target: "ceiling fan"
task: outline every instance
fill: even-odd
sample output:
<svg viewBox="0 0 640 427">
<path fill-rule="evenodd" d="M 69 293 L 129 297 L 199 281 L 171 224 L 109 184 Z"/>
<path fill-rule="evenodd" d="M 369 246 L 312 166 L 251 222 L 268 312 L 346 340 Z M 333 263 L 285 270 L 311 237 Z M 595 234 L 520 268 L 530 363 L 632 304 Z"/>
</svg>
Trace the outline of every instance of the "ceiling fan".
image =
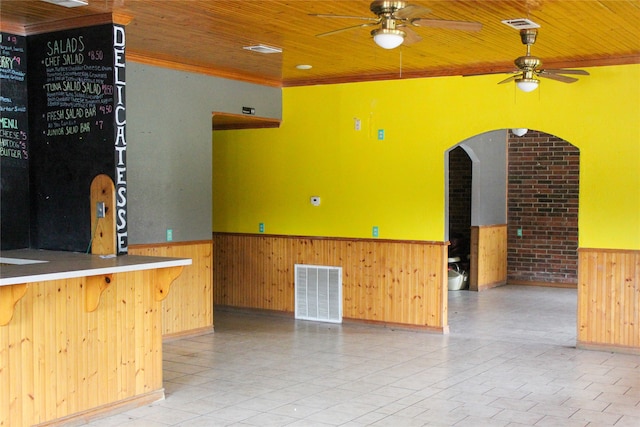
<svg viewBox="0 0 640 427">
<path fill-rule="evenodd" d="M 535 56 L 531 55 L 531 46 L 535 43 L 537 36 L 537 29 L 533 28 L 520 29 L 520 35 L 522 43 L 526 46 L 526 54 L 517 58 L 514 62 L 517 68 L 512 72 L 514 75 L 497 83 L 504 84 L 515 80 L 517 87 L 525 92 L 530 92 L 534 90 L 538 87 L 539 83 L 538 77 L 546 78 L 566 83 L 572 83 L 578 81 L 577 78 L 564 75 L 564 74 L 575 75 L 589 75 L 588 71 L 569 69 L 539 69 L 542 65 L 541 59 Z"/>
<path fill-rule="evenodd" d="M 381 25 L 380 27 L 371 31 L 374 40 L 381 48 L 392 49 L 402 44 L 408 45 L 418 42 L 423 39 L 411 27 L 428 27 L 472 31 L 478 31 L 482 28 L 482 24 L 477 22 L 458 21 L 431 19 L 423 17 L 431 12 L 428 8 L 403 1 L 388 1 L 376 0 L 371 3 L 370 9 L 377 17 L 370 17 L 323 14 L 309 14 L 318 17 L 355 19 L 364 20 L 368 22 L 316 35 L 322 37 L 354 29 Z"/>
</svg>

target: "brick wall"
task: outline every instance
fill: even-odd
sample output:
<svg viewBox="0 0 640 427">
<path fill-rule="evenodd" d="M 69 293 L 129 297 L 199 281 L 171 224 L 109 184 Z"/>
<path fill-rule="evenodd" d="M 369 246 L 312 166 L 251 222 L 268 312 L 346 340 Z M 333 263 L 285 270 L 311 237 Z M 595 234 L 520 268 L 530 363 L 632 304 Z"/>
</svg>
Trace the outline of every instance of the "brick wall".
<svg viewBox="0 0 640 427">
<path fill-rule="evenodd" d="M 525 136 L 519 137 L 509 134 L 508 145 L 509 172 L 508 193 L 508 239 L 507 264 L 508 280 L 515 280 L 572 284 L 577 284 L 577 273 L 579 166 L 579 150 L 562 139 L 546 134 L 530 130 Z M 518 228 L 522 228 L 522 238 L 517 235 Z"/>
</svg>

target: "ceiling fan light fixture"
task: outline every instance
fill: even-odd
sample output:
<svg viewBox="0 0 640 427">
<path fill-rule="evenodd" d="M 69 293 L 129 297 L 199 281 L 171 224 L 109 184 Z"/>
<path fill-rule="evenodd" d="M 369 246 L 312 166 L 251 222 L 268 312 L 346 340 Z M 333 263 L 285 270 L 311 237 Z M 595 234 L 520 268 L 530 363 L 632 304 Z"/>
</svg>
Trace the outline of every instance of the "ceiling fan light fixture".
<svg viewBox="0 0 640 427">
<path fill-rule="evenodd" d="M 519 78 L 521 79 L 516 79 L 516 84 L 518 88 L 524 92 L 531 92 L 538 88 L 539 82 L 539 80 L 530 78 Z"/>
<path fill-rule="evenodd" d="M 406 35 L 404 31 L 393 29 L 382 28 L 371 31 L 374 41 L 377 45 L 385 49 L 393 49 L 399 46 L 403 43 L 405 35 Z"/>
<path fill-rule="evenodd" d="M 528 129 L 526 128 L 512 128 L 511 131 L 513 134 L 519 137 L 523 136 L 524 135 L 528 132 Z"/>
</svg>

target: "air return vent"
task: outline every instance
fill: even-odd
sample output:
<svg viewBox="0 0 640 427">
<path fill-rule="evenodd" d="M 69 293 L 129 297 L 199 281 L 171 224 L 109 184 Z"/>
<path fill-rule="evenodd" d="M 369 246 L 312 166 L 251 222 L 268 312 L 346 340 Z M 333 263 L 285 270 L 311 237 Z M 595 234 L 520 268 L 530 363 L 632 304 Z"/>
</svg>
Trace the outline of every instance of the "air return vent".
<svg viewBox="0 0 640 427">
<path fill-rule="evenodd" d="M 518 18 L 514 19 L 502 20 L 501 22 L 513 28 L 518 30 L 525 29 L 529 29 L 540 28 L 540 25 L 526 18 Z"/>
<path fill-rule="evenodd" d="M 342 282 L 341 284 L 342 271 L 341 267 L 320 266 L 295 264 L 295 319 L 312 320 L 335 323 L 342 323 Z"/>
<path fill-rule="evenodd" d="M 65 7 L 70 8 L 82 6 L 87 6 L 89 1 L 85 0 L 44 0 L 42 1 Z"/>
<path fill-rule="evenodd" d="M 261 44 L 257 45 L 249 46 L 244 46 L 243 49 L 255 52 L 266 54 L 277 53 L 281 53 L 283 49 L 276 47 L 268 46 L 266 45 Z"/>
</svg>

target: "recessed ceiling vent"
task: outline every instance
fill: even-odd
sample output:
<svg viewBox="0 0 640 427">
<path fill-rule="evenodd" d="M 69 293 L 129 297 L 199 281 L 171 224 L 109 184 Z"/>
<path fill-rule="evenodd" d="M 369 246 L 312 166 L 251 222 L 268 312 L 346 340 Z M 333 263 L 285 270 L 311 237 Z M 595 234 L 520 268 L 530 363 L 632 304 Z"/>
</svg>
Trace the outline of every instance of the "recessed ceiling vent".
<svg viewBox="0 0 640 427">
<path fill-rule="evenodd" d="M 277 53 L 281 53 L 282 49 L 281 48 L 273 47 L 261 44 L 257 45 L 249 46 L 244 46 L 243 49 L 255 52 L 266 54 Z"/>
<path fill-rule="evenodd" d="M 526 18 L 517 18 L 515 19 L 502 20 L 501 22 L 517 30 L 526 29 L 531 29 L 540 28 L 540 25 Z"/>
<path fill-rule="evenodd" d="M 87 6 L 89 1 L 85 0 L 42 0 L 42 1 L 69 8 L 77 7 L 82 6 Z"/>
<path fill-rule="evenodd" d="M 295 319 L 312 320 L 335 323 L 342 323 L 342 271 L 341 267 L 320 266 L 295 264 Z"/>
</svg>

